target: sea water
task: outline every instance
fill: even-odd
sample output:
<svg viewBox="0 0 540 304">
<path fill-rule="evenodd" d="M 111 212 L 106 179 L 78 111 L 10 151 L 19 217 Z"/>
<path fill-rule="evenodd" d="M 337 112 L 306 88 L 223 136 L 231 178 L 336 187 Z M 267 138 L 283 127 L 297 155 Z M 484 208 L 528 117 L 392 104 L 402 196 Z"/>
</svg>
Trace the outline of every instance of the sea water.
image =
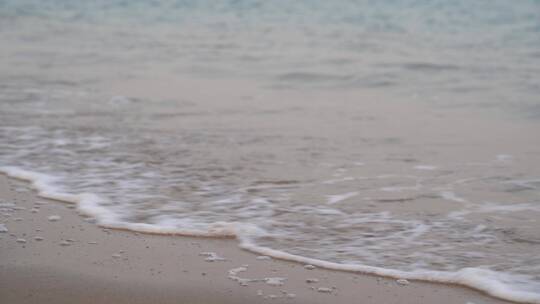
<svg viewBox="0 0 540 304">
<path fill-rule="evenodd" d="M 163 1 L 5 1 L 0 1 L 0 170 L 11 176 L 31 181 L 42 196 L 76 204 L 82 215 L 94 218 L 99 225 L 157 233 L 180 235 L 237 237 L 240 246 L 258 253 L 329 268 L 465 285 L 504 299 L 540 304 L 540 96 L 540 4 L 536 1 Z"/>
</svg>

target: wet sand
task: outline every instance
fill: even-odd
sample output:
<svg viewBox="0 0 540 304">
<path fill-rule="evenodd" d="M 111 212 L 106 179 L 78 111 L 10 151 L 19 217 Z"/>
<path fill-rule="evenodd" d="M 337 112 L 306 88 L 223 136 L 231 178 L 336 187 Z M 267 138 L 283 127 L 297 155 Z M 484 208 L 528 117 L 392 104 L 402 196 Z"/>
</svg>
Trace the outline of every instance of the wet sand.
<svg viewBox="0 0 540 304">
<path fill-rule="evenodd" d="M 0 185 L 1 221 L 9 231 L 0 233 L 0 299 L 6 303 L 248 303 L 358 303 L 507 303 L 463 287 L 412 281 L 404 282 L 368 275 L 319 269 L 307 269 L 301 264 L 279 260 L 262 258 L 238 248 L 235 241 L 230 239 L 206 239 L 187 237 L 153 235 L 106 229 L 101 228 L 87 221 L 69 205 L 40 198 L 22 182 L 0 175 Z M 218 256 L 217 260 L 207 261 L 211 255 L 207 252 L 213 252 Z M 257 279 L 242 286 L 243 279 Z"/>
</svg>

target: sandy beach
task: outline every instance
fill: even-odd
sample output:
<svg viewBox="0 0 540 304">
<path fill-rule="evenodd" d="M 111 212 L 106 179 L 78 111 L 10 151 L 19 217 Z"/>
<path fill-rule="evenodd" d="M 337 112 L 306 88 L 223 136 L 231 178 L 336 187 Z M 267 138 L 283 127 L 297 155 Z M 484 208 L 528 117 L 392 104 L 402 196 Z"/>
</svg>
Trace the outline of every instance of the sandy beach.
<svg viewBox="0 0 540 304">
<path fill-rule="evenodd" d="M 106 229 L 101 228 L 84 220 L 71 205 L 39 198 L 25 183 L 0 175 L 0 200 L 3 205 L 2 220 L 8 231 L 0 234 L 0 299 L 5 303 L 205 303 L 345 303 L 507 303 L 484 295 L 468 288 L 412 281 L 404 282 L 380 277 L 321 269 L 307 269 L 302 264 L 265 258 L 243 251 L 230 239 L 199 238 L 153 235 Z M 242 279 L 256 280 L 244 284 Z"/>
</svg>

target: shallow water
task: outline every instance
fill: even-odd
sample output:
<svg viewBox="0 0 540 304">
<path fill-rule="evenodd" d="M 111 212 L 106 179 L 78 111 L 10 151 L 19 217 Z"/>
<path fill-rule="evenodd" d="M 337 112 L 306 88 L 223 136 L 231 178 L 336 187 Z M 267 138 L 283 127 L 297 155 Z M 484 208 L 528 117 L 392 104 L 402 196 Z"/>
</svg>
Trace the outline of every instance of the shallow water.
<svg viewBox="0 0 540 304">
<path fill-rule="evenodd" d="M 247 2 L 156 1 L 150 5 L 138 1 L 85 3 L 0 1 L 0 166 L 5 173 L 31 181 L 45 196 L 78 203 L 80 210 L 103 225 L 163 233 L 238 237 L 241 246 L 254 251 L 333 268 L 468 285 L 502 298 L 540 303 L 540 237 L 540 158 L 538 80 L 540 69 L 540 7 L 537 2 L 478 1 L 474 2 L 347 1 Z"/>
</svg>

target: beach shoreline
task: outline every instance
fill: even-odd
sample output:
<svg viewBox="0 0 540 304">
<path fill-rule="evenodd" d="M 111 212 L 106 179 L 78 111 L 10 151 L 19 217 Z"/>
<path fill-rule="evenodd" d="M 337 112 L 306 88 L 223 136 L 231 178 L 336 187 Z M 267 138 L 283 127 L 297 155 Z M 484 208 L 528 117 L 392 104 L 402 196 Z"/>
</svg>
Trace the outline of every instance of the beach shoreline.
<svg viewBox="0 0 540 304">
<path fill-rule="evenodd" d="M 13 204 L 12 214 L 4 210 L 1 221 L 9 231 L 0 234 L 0 280 L 2 284 L 0 298 L 10 303 L 202 303 L 325 303 L 329 301 L 337 303 L 455 303 L 508 303 L 465 287 L 414 281 L 407 282 L 370 275 L 317 268 L 312 270 L 304 268 L 303 264 L 269 258 L 263 258 L 239 248 L 235 240 L 224 238 L 202 238 L 155 235 L 101 228 L 75 213 L 74 206 L 37 197 L 35 192 L 30 190 L 26 183 L 0 175 L 0 199 L 3 204 Z"/>
<path fill-rule="evenodd" d="M 540 303 L 540 217 L 540 87 L 534 76 L 540 74 L 540 1 L 502 1 L 338 1 L 76 1 L 0 0 L 0 278 L 0 304 L 7 303 L 409 303 L 475 304 L 488 303 Z"/>
</svg>

